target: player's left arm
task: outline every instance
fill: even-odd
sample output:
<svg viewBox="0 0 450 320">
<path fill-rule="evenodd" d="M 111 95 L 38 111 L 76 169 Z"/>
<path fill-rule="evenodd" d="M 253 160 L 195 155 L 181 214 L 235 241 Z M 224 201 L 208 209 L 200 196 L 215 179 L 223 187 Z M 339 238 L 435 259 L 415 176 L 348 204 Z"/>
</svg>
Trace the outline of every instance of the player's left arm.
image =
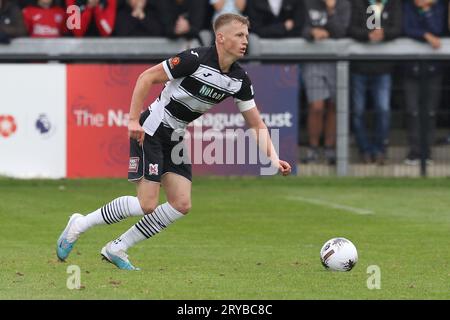
<svg viewBox="0 0 450 320">
<path fill-rule="evenodd" d="M 249 109 L 241 112 L 247 124 L 251 129 L 255 135 L 258 145 L 263 151 L 270 160 L 273 166 L 278 168 L 279 172 L 284 176 L 290 175 L 291 171 L 291 165 L 287 162 L 283 160 L 280 160 L 278 155 L 275 149 L 267 127 L 261 117 L 257 107 L 256 106 Z"/>
<path fill-rule="evenodd" d="M 279 159 L 278 155 L 275 149 L 267 127 L 260 114 L 254 100 L 254 91 L 250 79 L 246 73 L 242 76 L 243 82 L 240 90 L 234 96 L 234 100 L 245 120 L 247 125 L 251 128 L 259 147 L 271 161 L 273 167 L 277 168 L 284 176 L 289 175 L 291 171 L 291 167 L 289 163 Z"/>
</svg>

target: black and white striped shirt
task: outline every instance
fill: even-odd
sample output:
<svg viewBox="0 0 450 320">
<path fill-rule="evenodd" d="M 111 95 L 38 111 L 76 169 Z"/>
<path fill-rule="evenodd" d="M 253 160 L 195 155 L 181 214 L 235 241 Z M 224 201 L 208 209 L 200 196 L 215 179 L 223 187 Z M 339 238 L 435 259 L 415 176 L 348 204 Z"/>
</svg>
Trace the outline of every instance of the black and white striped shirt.
<svg viewBox="0 0 450 320">
<path fill-rule="evenodd" d="M 248 110 L 255 107 L 253 87 L 247 74 L 237 62 L 233 63 L 228 73 L 223 73 L 220 69 L 216 46 L 189 49 L 163 62 L 163 67 L 169 79 L 160 95 L 149 107 L 151 113 L 142 126 L 148 135 L 153 135 L 161 122 L 166 126 L 176 130 L 179 129 L 184 130 L 188 124 L 228 97 L 232 96 L 241 112 Z"/>
</svg>

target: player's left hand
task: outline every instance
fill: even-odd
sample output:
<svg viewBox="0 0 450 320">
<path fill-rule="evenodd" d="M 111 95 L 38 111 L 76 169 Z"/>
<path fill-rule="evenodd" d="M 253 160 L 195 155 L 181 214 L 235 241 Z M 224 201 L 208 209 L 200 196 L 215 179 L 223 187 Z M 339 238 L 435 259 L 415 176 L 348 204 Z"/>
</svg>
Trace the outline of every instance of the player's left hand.
<svg viewBox="0 0 450 320">
<path fill-rule="evenodd" d="M 291 166 L 288 162 L 281 160 L 279 160 L 279 172 L 284 176 L 286 176 L 290 174 L 291 172 Z"/>
</svg>

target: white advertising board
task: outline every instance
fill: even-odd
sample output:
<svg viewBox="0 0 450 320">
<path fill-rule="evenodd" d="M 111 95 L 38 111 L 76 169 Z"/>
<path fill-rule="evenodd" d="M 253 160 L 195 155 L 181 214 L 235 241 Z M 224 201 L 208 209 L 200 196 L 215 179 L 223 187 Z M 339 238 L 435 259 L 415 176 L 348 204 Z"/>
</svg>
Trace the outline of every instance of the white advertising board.
<svg viewBox="0 0 450 320">
<path fill-rule="evenodd" d="M 0 175 L 19 178 L 61 178 L 66 177 L 66 66 L 62 64 L 0 64 Z"/>
</svg>

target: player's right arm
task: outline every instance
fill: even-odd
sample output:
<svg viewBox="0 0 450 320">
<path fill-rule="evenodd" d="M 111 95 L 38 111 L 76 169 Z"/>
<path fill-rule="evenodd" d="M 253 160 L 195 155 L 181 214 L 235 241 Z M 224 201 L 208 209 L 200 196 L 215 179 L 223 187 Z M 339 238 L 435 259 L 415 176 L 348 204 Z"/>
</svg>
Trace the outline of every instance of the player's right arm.
<svg viewBox="0 0 450 320">
<path fill-rule="evenodd" d="M 144 103 L 149 91 L 153 84 L 166 83 L 169 79 L 163 67 L 163 62 L 144 71 L 138 78 L 133 92 L 130 109 L 129 117 L 128 130 L 130 138 L 138 140 L 141 145 L 142 145 L 145 136 L 145 132 L 139 122 L 140 114 L 142 110 Z"/>
<path fill-rule="evenodd" d="M 142 146 L 145 135 L 144 131 L 139 122 L 140 114 L 142 110 L 146 96 L 153 84 L 164 83 L 170 80 L 187 76 L 193 73 L 199 66 L 199 53 L 193 49 L 188 49 L 173 57 L 164 61 L 161 63 L 144 71 L 139 77 L 137 81 L 133 92 L 130 110 L 128 128 L 130 138 L 137 139 Z"/>
</svg>

